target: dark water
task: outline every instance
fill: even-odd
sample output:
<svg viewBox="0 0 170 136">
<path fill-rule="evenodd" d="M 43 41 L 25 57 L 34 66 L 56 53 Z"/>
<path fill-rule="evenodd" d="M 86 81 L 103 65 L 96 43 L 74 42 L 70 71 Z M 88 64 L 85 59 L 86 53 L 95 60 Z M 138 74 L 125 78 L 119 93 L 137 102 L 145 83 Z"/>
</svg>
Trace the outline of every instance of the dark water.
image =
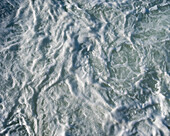
<svg viewBox="0 0 170 136">
<path fill-rule="evenodd" d="M 0 0 L 0 136 L 169 136 L 170 120 L 169 110 L 170 102 L 170 22 L 170 2 L 166 0 L 63 0 Z"/>
</svg>

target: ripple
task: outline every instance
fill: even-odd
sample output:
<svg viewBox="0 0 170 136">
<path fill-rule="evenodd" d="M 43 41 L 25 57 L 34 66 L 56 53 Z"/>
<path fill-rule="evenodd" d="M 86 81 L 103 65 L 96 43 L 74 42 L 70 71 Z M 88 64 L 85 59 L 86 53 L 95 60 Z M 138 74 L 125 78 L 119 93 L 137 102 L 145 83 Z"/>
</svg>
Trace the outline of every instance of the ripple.
<svg viewBox="0 0 170 136">
<path fill-rule="evenodd" d="M 128 1 L 124 0 L 108 1 L 103 0 L 85 1 L 78 1 L 73 0 L 61 1 L 52 0 L 46 1 L 42 0 L 32 1 L 9 1 L 3 1 L 0 5 L 0 33 L 0 115 L 0 135 L 68 135 L 66 136 L 90 135 L 168 135 L 169 129 L 169 82 L 169 26 L 169 3 L 166 1 Z"/>
</svg>

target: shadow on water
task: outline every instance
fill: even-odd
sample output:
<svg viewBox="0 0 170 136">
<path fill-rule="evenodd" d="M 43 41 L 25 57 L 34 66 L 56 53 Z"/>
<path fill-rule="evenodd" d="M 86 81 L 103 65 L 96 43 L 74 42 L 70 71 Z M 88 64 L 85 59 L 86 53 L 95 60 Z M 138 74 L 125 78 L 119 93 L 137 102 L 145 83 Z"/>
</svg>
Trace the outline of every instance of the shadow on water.
<svg viewBox="0 0 170 136">
<path fill-rule="evenodd" d="M 15 16 L 16 12 L 19 7 L 19 4 L 17 0 L 12 0 L 6 1 L 8 0 L 2 0 L 0 3 L 0 23 L 6 18 L 10 16 L 13 17 Z"/>
</svg>

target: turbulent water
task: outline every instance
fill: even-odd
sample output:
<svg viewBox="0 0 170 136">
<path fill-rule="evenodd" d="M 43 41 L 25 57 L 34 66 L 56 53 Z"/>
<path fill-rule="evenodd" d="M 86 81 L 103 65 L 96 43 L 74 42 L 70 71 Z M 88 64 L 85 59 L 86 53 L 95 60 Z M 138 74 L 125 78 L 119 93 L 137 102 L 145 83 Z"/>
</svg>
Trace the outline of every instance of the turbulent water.
<svg viewBox="0 0 170 136">
<path fill-rule="evenodd" d="M 170 132 L 170 44 L 170 2 L 167 0 L 0 0 L 0 136 L 169 136 Z"/>
</svg>

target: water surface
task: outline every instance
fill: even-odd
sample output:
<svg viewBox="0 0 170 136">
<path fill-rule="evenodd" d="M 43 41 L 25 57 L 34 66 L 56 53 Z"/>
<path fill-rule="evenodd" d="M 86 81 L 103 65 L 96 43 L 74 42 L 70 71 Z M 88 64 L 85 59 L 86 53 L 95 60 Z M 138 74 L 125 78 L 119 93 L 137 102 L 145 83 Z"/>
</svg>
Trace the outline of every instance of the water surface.
<svg viewBox="0 0 170 136">
<path fill-rule="evenodd" d="M 169 136 L 170 120 L 169 110 L 170 102 L 170 28 L 170 4 L 168 0 L 77 0 L 1 0 L 0 7 L 0 135 L 5 136 Z"/>
</svg>

